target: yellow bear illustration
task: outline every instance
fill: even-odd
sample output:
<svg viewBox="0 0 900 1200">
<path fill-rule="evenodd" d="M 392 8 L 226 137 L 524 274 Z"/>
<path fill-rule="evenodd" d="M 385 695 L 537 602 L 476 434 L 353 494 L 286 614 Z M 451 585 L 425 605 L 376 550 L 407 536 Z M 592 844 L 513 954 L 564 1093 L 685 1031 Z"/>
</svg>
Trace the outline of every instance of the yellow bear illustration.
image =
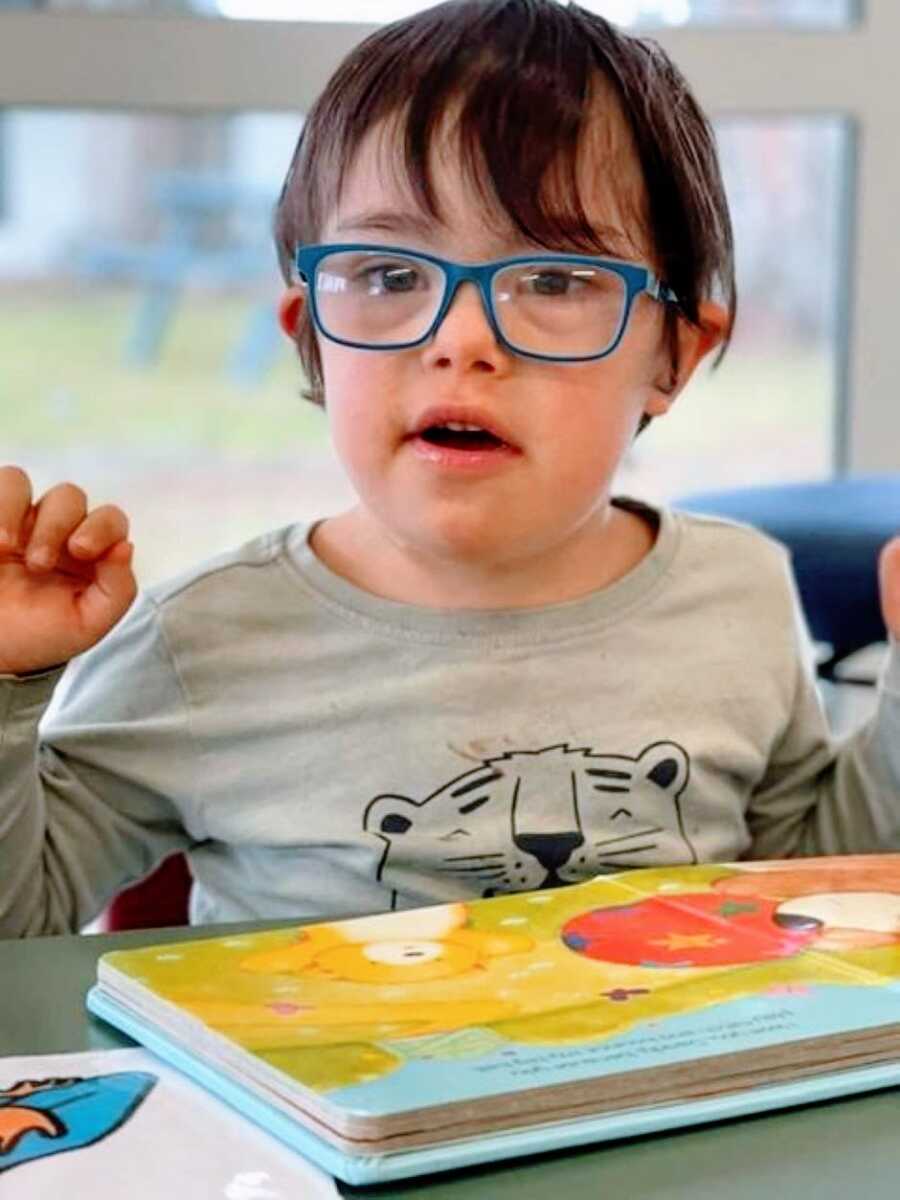
<svg viewBox="0 0 900 1200">
<path fill-rule="evenodd" d="M 254 972 L 308 976 L 362 983 L 399 984 L 447 978 L 484 968 L 488 960 L 500 956 L 526 952 L 534 946 L 531 938 L 519 934 L 490 932 L 466 928 L 467 910 L 462 902 L 410 913 L 405 921 L 401 912 L 342 921 L 340 928 L 327 924 L 299 931 L 296 943 L 274 950 L 255 953 L 242 960 L 241 969 Z"/>
<path fill-rule="evenodd" d="M 752 996 L 801 996 L 818 987 L 882 985 L 885 978 L 900 978 L 900 876 L 885 879 L 866 862 L 856 871 L 851 860 L 838 871 L 830 864 L 701 865 L 681 871 L 653 869 L 523 896 L 499 897 L 483 908 L 460 903 L 288 930 L 278 930 L 209 944 L 207 970 L 202 942 L 185 961 L 170 955 L 143 966 L 162 996 L 306 1085 L 323 1089 L 367 1082 L 391 1073 L 412 1057 L 455 1058 L 503 1043 L 552 1046 L 599 1041 L 659 1021 Z M 646 961 L 640 953 L 590 954 L 573 942 L 574 926 L 595 923 L 607 932 L 620 919 L 627 951 L 627 926 L 650 913 L 656 923 L 642 929 L 648 945 L 688 932 L 696 948 L 699 922 L 708 955 Z M 726 933 L 733 940 L 745 927 L 764 944 L 790 942 L 780 954 L 727 958 Z"/>
</svg>

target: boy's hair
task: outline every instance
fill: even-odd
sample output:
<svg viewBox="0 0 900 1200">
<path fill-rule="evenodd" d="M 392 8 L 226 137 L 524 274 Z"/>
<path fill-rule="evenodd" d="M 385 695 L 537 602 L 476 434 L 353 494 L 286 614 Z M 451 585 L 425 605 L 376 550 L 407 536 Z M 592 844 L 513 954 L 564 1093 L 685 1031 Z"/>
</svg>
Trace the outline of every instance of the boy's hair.
<svg viewBox="0 0 900 1200">
<path fill-rule="evenodd" d="M 579 156 L 588 135 L 599 128 L 613 145 L 615 128 L 624 126 L 636 156 L 645 194 L 638 204 L 626 195 L 635 172 L 624 169 L 603 179 L 618 187 L 621 210 L 643 214 L 640 237 L 651 249 L 652 265 L 677 295 L 681 314 L 696 325 L 701 301 L 716 294 L 728 306 L 729 320 L 723 351 L 731 332 L 736 302 L 731 224 L 710 126 L 677 68 L 655 42 L 623 33 L 601 17 L 557 0 L 451 0 L 372 33 L 346 57 L 308 114 L 275 213 L 275 236 L 281 271 L 293 283 L 296 248 L 318 240 L 327 215 L 334 211 L 348 170 L 367 132 L 388 119 L 395 123 L 399 162 L 420 205 L 433 216 L 439 216 L 431 174 L 431 152 L 451 113 L 462 165 L 481 196 L 498 205 L 527 240 L 553 248 L 577 246 L 589 253 L 607 252 L 600 233 L 591 227 L 579 189 Z M 309 385 L 308 398 L 323 404 L 322 365 L 306 311 L 297 329 L 297 344 Z M 673 371 L 677 371 L 677 312 L 668 305 L 666 331 Z M 598 123 L 611 96 L 615 106 L 604 129 Z"/>
</svg>

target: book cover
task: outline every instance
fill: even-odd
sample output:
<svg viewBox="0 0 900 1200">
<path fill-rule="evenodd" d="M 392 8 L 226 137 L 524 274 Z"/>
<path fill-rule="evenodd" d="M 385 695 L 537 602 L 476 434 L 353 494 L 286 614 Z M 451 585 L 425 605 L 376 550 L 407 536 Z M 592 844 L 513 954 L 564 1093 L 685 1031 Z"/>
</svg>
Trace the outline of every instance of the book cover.
<svg viewBox="0 0 900 1200">
<path fill-rule="evenodd" d="M 561 888 L 320 924 L 111 953 L 102 958 L 92 1007 L 277 1131 L 303 1129 L 295 1144 L 341 1178 L 362 1182 L 834 1095 L 900 1081 L 900 855 L 634 870 Z"/>
</svg>

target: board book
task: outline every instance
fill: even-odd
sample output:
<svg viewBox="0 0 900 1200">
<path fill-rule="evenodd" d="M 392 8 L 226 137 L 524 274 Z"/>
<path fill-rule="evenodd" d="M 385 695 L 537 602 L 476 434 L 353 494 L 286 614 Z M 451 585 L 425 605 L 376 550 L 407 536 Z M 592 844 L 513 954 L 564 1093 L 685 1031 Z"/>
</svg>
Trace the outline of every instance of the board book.
<svg viewBox="0 0 900 1200">
<path fill-rule="evenodd" d="M 406 1177 L 534 1152 L 644 1133 L 894 1085 L 900 1081 L 900 854 L 632 870 L 598 877 L 581 884 L 366 917 L 108 953 L 102 957 L 88 1006 L 338 1177 L 356 1184 Z"/>
</svg>

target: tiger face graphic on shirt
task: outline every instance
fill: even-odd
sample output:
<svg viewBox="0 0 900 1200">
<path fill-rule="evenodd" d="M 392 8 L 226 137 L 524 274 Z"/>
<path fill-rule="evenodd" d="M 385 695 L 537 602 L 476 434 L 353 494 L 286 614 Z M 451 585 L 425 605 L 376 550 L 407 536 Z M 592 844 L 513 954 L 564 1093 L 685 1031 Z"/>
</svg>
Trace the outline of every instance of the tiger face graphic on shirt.
<svg viewBox="0 0 900 1200">
<path fill-rule="evenodd" d="M 697 854 L 686 833 L 680 801 L 691 771 L 687 751 L 672 741 L 648 744 L 637 757 L 600 753 L 563 744 L 538 749 L 505 752 L 448 781 L 422 800 L 394 794 L 377 795 L 365 808 L 364 829 L 382 839 L 384 846 L 377 877 L 393 889 L 393 903 L 399 894 L 416 894 L 416 879 L 445 877 L 450 891 L 483 896 L 558 886 L 626 867 L 697 862 Z"/>
</svg>

